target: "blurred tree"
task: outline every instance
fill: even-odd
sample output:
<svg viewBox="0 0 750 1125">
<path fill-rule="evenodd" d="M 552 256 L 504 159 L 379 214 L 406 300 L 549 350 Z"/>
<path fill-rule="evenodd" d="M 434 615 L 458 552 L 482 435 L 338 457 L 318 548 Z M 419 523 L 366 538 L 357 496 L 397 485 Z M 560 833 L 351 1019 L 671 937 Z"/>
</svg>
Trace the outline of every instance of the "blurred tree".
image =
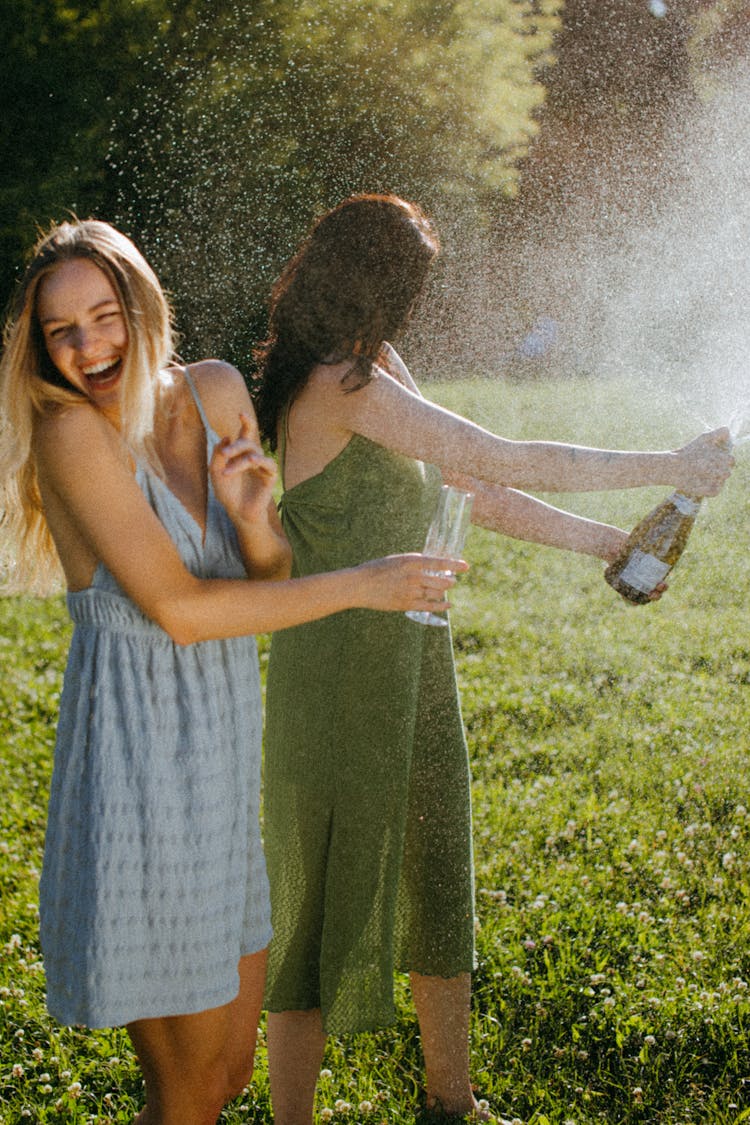
<svg viewBox="0 0 750 1125">
<path fill-rule="evenodd" d="M 729 73 L 738 65 L 747 65 L 750 45 L 750 0 L 704 0 L 692 19 L 692 32 L 689 43 L 692 76 L 695 87 L 701 97 L 710 97 L 721 89 Z"/>
<path fill-rule="evenodd" d="M 555 42 L 556 65 L 552 73 L 540 72 L 540 79 L 547 84 L 548 96 L 539 118 L 540 128 L 520 169 L 524 198 L 516 213 L 516 223 L 526 224 L 534 213 L 557 213 L 585 198 L 590 208 L 597 199 L 608 211 L 650 205 L 654 177 L 661 164 L 665 146 L 720 80 L 721 68 L 746 56 L 750 35 L 750 0 L 590 0 L 566 0 L 561 32 Z"/>
<path fill-rule="evenodd" d="M 535 70 L 547 62 L 559 20 L 560 0 L 297 0 L 258 0 L 246 4 L 209 0 L 181 6 L 150 65 L 137 107 L 117 125 L 110 157 L 120 177 L 120 221 L 136 236 L 173 292 L 191 350 L 218 353 L 242 363 L 252 340 L 261 330 L 269 284 L 315 213 L 354 191 L 391 189 L 418 199 L 432 210 L 459 212 L 486 198 L 510 195 L 517 189 L 516 166 L 536 128 L 534 114 L 545 96 Z"/>
<path fill-rule="evenodd" d="M 3 50 L 0 54 L 0 91 L 3 107 L 0 123 L 0 299 L 4 302 L 24 253 L 40 227 L 73 211 L 85 214 L 107 205 L 109 173 L 105 158 L 111 119 L 123 110 L 138 84 L 141 56 L 153 43 L 170 7 L 165 0 L 92 0 L 76 3 L 63 0 L 0 0 L 0 25 L 3 29 Z"/>
</svg>

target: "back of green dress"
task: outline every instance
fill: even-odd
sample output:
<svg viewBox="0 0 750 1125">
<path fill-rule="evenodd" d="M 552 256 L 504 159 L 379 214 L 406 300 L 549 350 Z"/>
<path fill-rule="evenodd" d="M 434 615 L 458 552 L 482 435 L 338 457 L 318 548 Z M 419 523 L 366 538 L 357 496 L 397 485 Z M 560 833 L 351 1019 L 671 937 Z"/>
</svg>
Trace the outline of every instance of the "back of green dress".
<svg viewBox="0 0 750 1125">
<path fill-rule="evenodd" d="M 468 763 L 458 701 L 449 629 L 418 625 L 399 613 L 353 610 L 274 634 L 267 680 L 265 792 L 265 834 L 274 930 L 268 965 L 267 1005 L 271 1011 L 321 1009 L 326 1030 L 337 1033 L 371 1030 L 393 1022 L 393 969 L 450 977 L 473 967 L 473 884 Z M 320 473 L 283 493 L 281 510 L 283 524 L 293 550 L 295 576 L 327 571 L 397 552 L 420 550 L 441 482 L 438 471 L 354 435 L 342 452 Z"/>
</svg>

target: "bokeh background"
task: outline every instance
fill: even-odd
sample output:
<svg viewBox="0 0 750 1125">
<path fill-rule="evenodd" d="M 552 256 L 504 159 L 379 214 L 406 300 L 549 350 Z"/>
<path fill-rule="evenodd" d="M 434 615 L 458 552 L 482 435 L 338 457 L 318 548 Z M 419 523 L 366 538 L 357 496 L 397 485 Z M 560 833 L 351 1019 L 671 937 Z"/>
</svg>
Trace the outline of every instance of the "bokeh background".
<svg viewBox="0 0 750 1125">
<path fill-rule="evenodd" d="M 5 304 L 37 230 L 72 213 L 115 221 L 140 244 L 174 298 L 185 359 L 217 354 L 249 373 L 252 344 L 262 335 L 269 286 L 314 215 L 354 190 L 393 190 L 419 201 L 440 223 L 445 252 L 409 342 L 424 369 L 442 378 L 499 371 L 520 376 L 603 367 L 680 330 L 668 294 L 698 231 L 745 246 L 724 221 L 746 191 L 745 153 L 747 122 L 744 65 L 750 51 L 750 4 L 737 0 L 258 0 L 91 0 L 0 0 L 0 300 Z M 695 324 L 695 283 L 682 311 Z M 666 247 L 680 251 L 665 280 Z M 717 220 L 715 194 L 732 192 Z M 622 340 L 622 324 L 635 318 L 640 325 Z M 633 307 L 633 288 L 648 292 Z"/>
</svg>

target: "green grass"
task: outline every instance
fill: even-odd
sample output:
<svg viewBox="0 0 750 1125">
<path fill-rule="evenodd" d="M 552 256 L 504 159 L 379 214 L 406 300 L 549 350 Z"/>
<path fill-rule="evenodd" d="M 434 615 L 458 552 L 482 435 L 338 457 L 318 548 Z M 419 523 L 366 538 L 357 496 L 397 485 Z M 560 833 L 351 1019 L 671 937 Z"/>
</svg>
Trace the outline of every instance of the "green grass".
<svg viewBox="0 0 750 1125">
<path fill-rule="evenodd" d="M 479 1088 L 499 1110 L 530 1125 L 587 1125 L 602 1122 L 725 1125 L 750 1119 L 750 773 L 747 767 L 747 702 L 750 656 L 746 625 L 748 470 L 740 451 L 739 466 L 721 496 L 706 503 L 667 594 L 658 605 L 630 608 L 603 583 L 598 562 L 472 531 L 466 553 L 473 566 L 454 597 L 453 623 L 465 717 L 473 764 L 479 964 L 475 981 L 472 1029 L 473 1073 Z M 124 1033 L 59 1029 L 45 1014 L 35 906 L 55 716 L 68 631 L 62 601 L 0 600 L 3 674 L 0 678 L 0 820 L 0 1122 L 128 1122 L 140 1104 L 140 1080 Z M 625 411 L 624 403 L 643 400 L 642 387 L 569 383 L 523 387 L 478 382 L 433 388 L 441 401 L 504 433 L 634 447 L 661 447 L 686 440 L 665 407 L 643 421 Z M 400 1023 L 389 1031 L 329 1045 L 318 1105 L 338 1122 L 414 1123 L 421 1082 L 418 1031 L 404 982 L 398 981 Z M 581 512 L 630 526 L 667 489 L 560 499 Z M 256 1075 L 246 1095 L 225 1112 L 226 1122 L 270 1122 L 266 1062 L 262 1033 Z"/>
</svg>

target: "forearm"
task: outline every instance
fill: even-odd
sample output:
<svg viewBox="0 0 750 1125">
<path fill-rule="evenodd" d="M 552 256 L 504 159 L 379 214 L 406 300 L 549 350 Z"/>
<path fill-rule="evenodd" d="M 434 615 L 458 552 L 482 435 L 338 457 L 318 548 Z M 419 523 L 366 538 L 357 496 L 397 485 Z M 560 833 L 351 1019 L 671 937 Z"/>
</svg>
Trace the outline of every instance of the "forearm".
<svg viewBox="0 0 750 1125">
<path fill-rule="evenodd" d="M 609 561 L 615 558 L 627 540 L 627 533 L 616 527 L 585 518 L 554 507 L 524 493 L 475 481 L 466 485 L 475 491 L 472 521 L 484 527 L 511 537 L 553 547 L 590 555 Z"/>
<path fill-rule="evenodd" d="M 510 475 L 514 485 L 533 490 L 557 492 L 576 492 L 613 490 L 653 485 L 675 486 L 679 478 L 676 454 L 669 452 L 635 452 L 604 450 L 547 442 L 515 443 L 509 459 L 512 465 Z"/>
<path fill-rule="evenodd" d="M 350 608 L 358 604 L 358 577 L 355 570 L 351 569 L 290 580 L 269 581 L 265 580 L 198 579 L 187 575 L 179 588 L 153 606 L 150 614 L 177 644 L 184 645 L 206 640 L 277 631 Z"/>
<path fill-rule="evenodd" d="M 704 486 L 705 479 L 695 474 L 701 459 L 688 447 L 675 451 L 643 452 L 607 450 L 545 441 L 515 441 L 498 436 L 480 426 L 413 393 L 380 371 L 364 389 L 348 396 L 342 395 L 331 404 L 346 427 L 395 451 L 438 466 L 447 478 L 454 470 L 497 485 L 543 492 L 577 492 L 611 490 L 652 485 L 686 487 L 693 481 Z M 709 472 L 709 485 L 714 479 Z"/>
<path fill-rule="evenodd" d="M 464 433 L 464 419 L 457 419 L 449 425 L 455 435 L 453 441 L 449 438 L 445 448 L 450 464 L 457 465 L 477 478 L 506 487 L 546 492 L 578 492 L 614 490 L 652 485 L 675 486 L 683 476 L 678 454 L 670 452 L 637 452 L 600 449 L 543 441 L 509 441 L 472 424 L 473 433 Z"/>
<path fill-rule="evenodd" d="M 248 529 L 236 528 L 240 550 L 248 577 L 257 580 L 281 580 L 289 577 L 291 573 L 292 557 L 291 549 L 283 533 L 269 526 L 261 528 L 254 526 Z"/>
</svg>

